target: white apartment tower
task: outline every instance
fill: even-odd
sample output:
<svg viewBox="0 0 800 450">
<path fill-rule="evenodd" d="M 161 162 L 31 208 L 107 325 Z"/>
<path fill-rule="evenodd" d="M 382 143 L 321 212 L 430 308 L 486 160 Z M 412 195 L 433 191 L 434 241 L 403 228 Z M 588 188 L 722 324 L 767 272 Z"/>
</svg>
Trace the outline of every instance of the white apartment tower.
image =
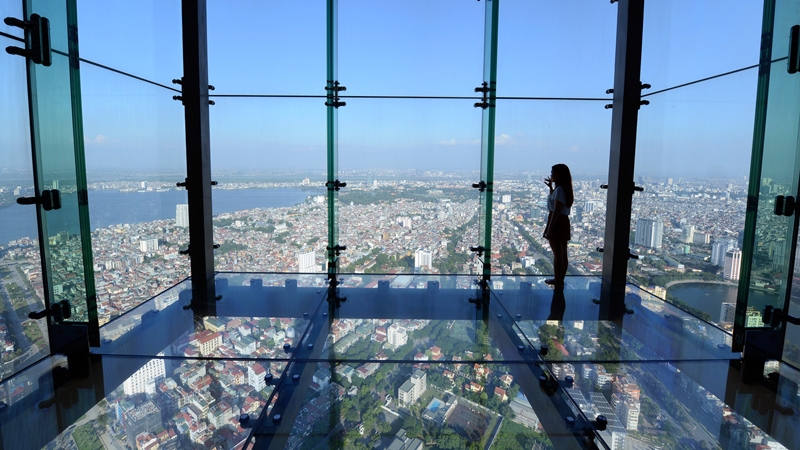
<svg viewBox="0 0 800 450">
<path fill-rule="evenodd" d="M 415 268 L 418 269 L 426 268 L 429 269 L 432 267 L 432 251 L 427 251 L 423 249 L 420 249 L 415 252 L 414 258 L 415 256 Z"/>
<path fill-rule="evenodd" d="M 159 246 L 158 245 L 158 238 L 153 238 L 151 239 L 144 239 L 140 241 L 140 251 L 145 252 L 152 252 L 158 250 Z"/>
<path fill-rule="evenodd" d="M 123 386 L 124 393 L 128 396 L 140 393 L 146 392 L 152 388 L 152 392 L 147 393 L 154 394 L 154 389 L 156 382 L 165 377 L 165 361 L 162 357 L 151 360 L 141 368 L 134 373 L 131 377 L 124 381 Z M 157 356 L 163 356 L 162 352 Z M 150 384 L 150 389 L 147 388 Z"/>
<path fill-rule="evenodd" d="M 176 226 L 180 227 L 184 227 L 184 228 L 189 226 L 189 204 L 177 204 L 176 207 Z"/>
<path fill-rule="evenodd" d="M 655 220 L 649 219 L 639 219 L 636 223 L 636 227 L 635 244 L 648 248 L 659 249 L 662 247 L 663 226 L 663 221 L 660 219 Z"/>
<path fill-rule="evenodd" d="M 416 369 L 413 373 L 411 378 L 402 385 L 398 390 L 398 400 L 402 403 L 400 404 L 408 405 L 412 404 L 418 400 L 427 389 L 426 378 L 426 374 L 422 370 Z"/>
<path fill-rule="evenodd" d="M 394 323 L 388 327 L 387 334 L 387 342 L 394 348 L 396 348 L 406 344 L 408 339 L 407 332 L 405 328 L 395 323 Z"/>
<path fill-rule="evenodd" d="M 736 241 L 729 239 L 716 240 L 712 247 L 712 251 L 711 262 L 715 265 L 722 267 L 724 267 L 725 261 L 725 256 L 727 252 L 735 248 L 736 248 Z"/>
<path fill-rule="evenodd" d="M 316 256 L 314 251 L 310 249 L 306 250 L 308 251 L 298 254 L 298 273 L 312 273 L 316 272 L 316 264 L 315 260 Z"/>
<path fill-rule="evenodd" d="M 730 280 L 734 281 L 739 280 L 740 276 L 741 262 L 742 253 L 740 249 L 736 248 L 726 252 L 724 267 L 724 272 L 723 276 L 725 280 Z"/>
</svg>

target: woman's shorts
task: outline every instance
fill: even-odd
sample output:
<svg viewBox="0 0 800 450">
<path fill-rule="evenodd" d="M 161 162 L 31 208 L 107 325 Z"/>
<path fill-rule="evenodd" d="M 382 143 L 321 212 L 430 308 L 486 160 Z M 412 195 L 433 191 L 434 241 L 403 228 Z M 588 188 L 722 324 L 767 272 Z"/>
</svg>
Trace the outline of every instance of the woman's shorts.
<svg viewBox="0 0 800 450">
<path fill-rule="evenodd" d="M 550 240 L 557 241 L 569 241 L 571 238 L 571 226 L 568 215 L 561 215 L 555 225 L 555 229 L 551 230 L 551 235 Z M 548 217 L 548 224 L 550 221 Z"/>
</svg>

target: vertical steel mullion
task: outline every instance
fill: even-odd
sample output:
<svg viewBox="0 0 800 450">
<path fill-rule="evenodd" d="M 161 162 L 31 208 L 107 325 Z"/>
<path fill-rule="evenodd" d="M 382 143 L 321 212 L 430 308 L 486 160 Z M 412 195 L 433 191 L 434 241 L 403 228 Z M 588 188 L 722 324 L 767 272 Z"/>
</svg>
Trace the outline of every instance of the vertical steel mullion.
<svg viewBox="0 0 800 450">
<path fill-rule="evenodd" d="M 190 235 L 189 246 L 189 254 L 191 259 L 192 307 L 195 314 L 199 316 L 213 315 L 215 298 L 213 243 L 211 172 L 209 116 L 207 40 L 207 12 L 205 0 L 182 1 L 182 15 L 183 57 L 184 73 L 182 83 L 182 98 L 185 110 L 186 150 L 187 172 L 186 185 L 188 193 Z"/>
<path fill-rule="evenodd" d="M 337 179 L 338 174 L 337 121 L 337 108 L 333 106 L 336 97 L 335 84 L 337 80 L 337 30 L 338 0 L 327 0 L 326 13 L 327 75 L 326 81 L 327 103 L 327 176 L 326 182 L 327 192 L 328 224 L 327 271 L 329 280 L 334 281 L 337 273 L 336 248 L 338 244 L 337 221 L 337 192 L 334 188 L 334 183 Z"/>
<path fill-rule="evenodd" d="M 618 7 L 613 102 L 608 183 L 607 206 L 600 313 L 600 320 L 619 318 L 624 312 L 624 301 L 629 255 L 629 242 L 632 206 L 638 114 L 641 97 L 641 84 L 640 80 L 644 5 L 644 0 L 619 0 Z"/>
<path fill-rule="evenodd" d="M 489 89 L 487 94 L 488 107 L 484 108 L 482 114 L 481 181 L 485 183 L 486 187 L 485 195 L 481 195 L 479 214 L 484 216 L 479 218 L 479 243 L 484 249 L 483 280 L 489 282 L 491 275 L 491 256 L 493 192 L 496 100 L 498 24 L 499 0 L 487 0 L 485 4 L 484 69 L 484 81 Z"/>
</svg>

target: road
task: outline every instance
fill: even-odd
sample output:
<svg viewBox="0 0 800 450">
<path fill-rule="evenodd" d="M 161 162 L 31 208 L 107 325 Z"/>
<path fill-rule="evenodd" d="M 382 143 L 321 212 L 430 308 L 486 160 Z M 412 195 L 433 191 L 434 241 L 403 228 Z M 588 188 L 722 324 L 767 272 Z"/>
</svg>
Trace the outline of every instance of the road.
<svg viewBox="0 0 800 450">
<path fill-rule="evenodd" d="M 11 335 L 16 342 L 18 348 L 23 348 L 27 350 L 14 361 L 16 371 L 40 358 L 39 349 L 33 345 L 24 333 L 22 323 L 27 318 L 20 318 L 14 309 L 9 296 L 5 288 L 7 284 L 15 283 L 22 288 L 25 300 L 29 304 L 21 310 L 26 317 L 28 312 L 36 310 L 39 305 L 33 304 L 33 297 L 27 284 L 22 278 L 17 270 L 15 265 L 10 262 L 2 263 L 2 267 L 7 268 L 11 275 L 11 279 L 0 279 L 0 296 L 6 307 L 7 311 L 5 315 L 7 319 L 7 325 L 10 329 Z M 36 321 L 43 336 L 47 336 L 46 324 L 42 321 Z"/>
</svg>

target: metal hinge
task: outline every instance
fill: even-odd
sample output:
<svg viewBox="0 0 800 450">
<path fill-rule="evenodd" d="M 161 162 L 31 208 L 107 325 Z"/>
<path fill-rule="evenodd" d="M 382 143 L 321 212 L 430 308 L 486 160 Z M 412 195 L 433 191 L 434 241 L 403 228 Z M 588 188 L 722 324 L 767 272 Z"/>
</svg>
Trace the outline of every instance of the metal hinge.
<svg viewBox="0 0 800 450">
<path fill-rule="evenodd" d="M 12 46 L 6 47 L 6 52 L 13 55 L 17 55 L 30 58 L 34 63 L 49 67 L 52 63 L 52 56 L 50 40 L 50 25 L 48 19 L 37 14 L 31 14 L 30 21 L 24 21 L 11 17 L 6 17 L 4 21 L 6 25 L 20 28 L 30 35 L 31 49 L 24 49 Z"/>
<path fill-rule="evenodd" d="M 21 205 L 41 204 L 44 211 L 57 210 L 61 208 L 61 198 L 59 190 L 54 189 L 52 190 L 46 190 L 42 191 L 41 196 L 33 197 L 20 197 L 16 199 L 16 202 Z"/>
</svg>

